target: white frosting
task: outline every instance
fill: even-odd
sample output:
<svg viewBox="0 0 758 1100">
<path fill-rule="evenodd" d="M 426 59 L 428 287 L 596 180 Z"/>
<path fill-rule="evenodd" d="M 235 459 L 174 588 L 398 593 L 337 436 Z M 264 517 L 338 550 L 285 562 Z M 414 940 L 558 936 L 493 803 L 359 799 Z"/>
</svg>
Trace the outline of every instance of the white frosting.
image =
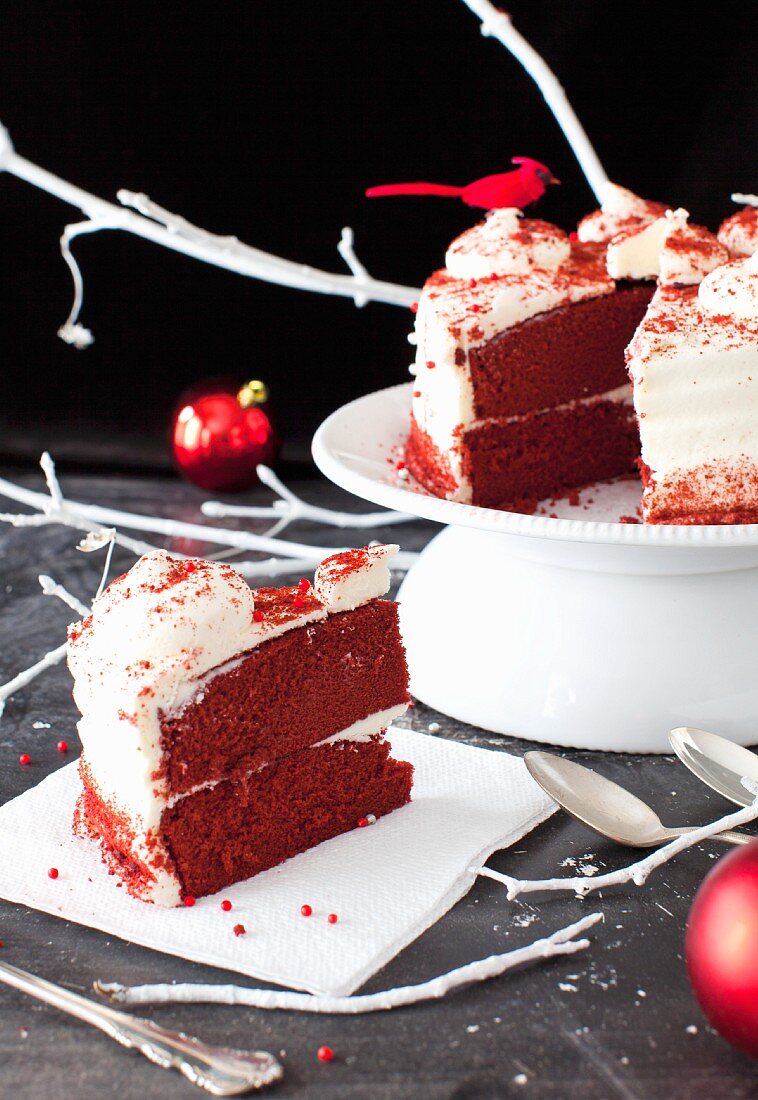
<svg viewBox="0 0 758 1100">
<path fill-rule="evenodd" d="M 563 231 L 547 222 L 533 219 L 521 220 L 521 212 L 514 208 L 501 208 L 490 212 L 484 221 L 466 231 L 453 241 L 447 250 L 445 262 L 448 272 L 458 279 L 474 279 L 526 272 L 535 267 L 555 269 L 568 260 L 571 250 L 569 239 Z"/>
<path fill-rule="evenodd" d="M 614 281 L 597 267 L 583 267 L 580 275 L 567 265 L 551 270 L 535 267 L 524 274 L 507 275 L 485 280 L 472 287 L 464 280 L 447 278 L 444 271 L 428 280 L 419 299 L 415 326 L 417 350 L 413 417 L 418 425 L 447 457 L 457 487 L 448 494 L 450 500 L 471 502 L 471 486 L 463 471 L 459 445 L 461 433 L 474 425 L 476 416 L 468 356 L 470 350 L 483 344 L 496 334 L 551 309 L 612 292 L 615 288 Z"/>
<path fill-rule="evenodd" d="M 699 282 L 711 271 L 728 260 L 728 252 L 709 231 L 702 227 L 688 225 L 689 212 L 680 208 L 650 222 L 616 235 L 607 246 L 606 259 L 609 274 L 615 279 L 627 279 L 642 280 L 659 278 L 664 285 L 691 285 Z"/>
<path fill-rule="evenodd" d="M 701 310 L 711 315 L 728 316 L 737 320 L 756 320 L 758 316 L 758 252 L 746 260 L 735 260 L 721 266 L 704 279 L 699 289 L 698 296 Z"/>
<path fill-rule="evenodd" d="M 135 849 L 151 867 L 160 846 L 156 838 L 161 816 L 169 801 L 166 779 L 161 776 L 161 715 L 178 714 L 190 701 L 201 699 L 204 687 L 216 676 L 235 667 L 256 646 L 287 631 L 326 618 L 331 608 L 312 599 L 300 614 L 256 623 L 253 618 L 256 598 L 244 579 L 229 565 L 198 560 L 188 563 L 156 550 L 142 557 L 129 572 L 112 583 L 93 604 L 92 615 L 69 631 L 68 661 L 74 680 L 74 698 L 82 714 L 78 727 L 85 764 L 101 796 L 127 817 L 137 838 Z M 354 572 L 354 606 L 385 593 L 390 584 L 386 561 L 398 547 L 374 547 L 363 566 Z M 157 880 L 148 896 L 159 905 L 174 905 L 180 901 L 175 877 L 165 870 L 156 872 Z"/>
<path fill-rule="evenodd" d="M 696 295 L 692 290 L 658 289 L 628 351 L 628 367 L 634 383 L 634 405 L 639 419 L 643 461 L 650 467 L 657 483 L 663 487 L 668 477 L 710 463 L 740 464 L 744 461 L 758 463 L 758 322 L 733 324 L 702 309 L 700 298 L 705 281 Z"/>
<path fill-rule="evenodd" d="M 605 243 L 622 231 L 636 225 L 643 225 L 653 221 L 664 213 L 666 207 L 662 204 L 643 199 L 632 192 L 608 181 L 603 191 L 601 207 L 581 220 L 577 228 L 578 239 L 584 243 Z"/>
<path fill-rule="evenodd" d="M 359 550 L 349 551 L 326 559 L 315 571 L 314 589 L 318 598 L 329 613 L 349 611 L 386 593 L 390 585 L 389 561 L 400 550 L 398 545 L 379 545 Z"/>
<path fill-rule="evenodd" d="M 758 207 L 747 207 L 725 220 L 720 227 L 717 234 L 718 239 L 734 256 L 751 256 L 758 248 Z"/>
</svg>

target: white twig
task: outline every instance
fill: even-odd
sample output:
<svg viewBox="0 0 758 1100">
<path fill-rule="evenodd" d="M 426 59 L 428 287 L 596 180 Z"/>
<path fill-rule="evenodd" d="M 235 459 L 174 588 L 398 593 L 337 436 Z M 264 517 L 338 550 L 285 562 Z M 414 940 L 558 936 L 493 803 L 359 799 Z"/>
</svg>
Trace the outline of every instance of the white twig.
<svg viewBox="0 0 758 1100">
<path fill-rule="evenodd" d="M 754 820 L 758 817 L 758 798 L 750 805 L 679 837 L 637 862 L 612 872 L 592 877 L 570 877 L 539 880 L 520 880 L 485 867 L 477 871 L 481 875 L 506 885 L 508 899 L 512 900 L 521 894 L 531 892 L 568 890 L 582 897 L 593 891 L 631 882 L 638 886 L 642 886 L 652 872 L 686 849 L 720 832 Z M 746 786 L 755 794 L 758 789 L 743 780 Z"/>
<path fill-rule="evenodd" d="M 86 618 L 90 613 L 90 609 L 73 595 L 62 585 L 56 582 L 49 576 L 44 574 L 39 576 L 39 582 L 45 595 L 56 597 L 81 616 Z"/>
<path fill-rule="evenodd" d="M 440 999 L 461 986 L 497 977 L 509 970 L 543 959 L 571 954 L 589 947 L 588 939 L 574 939 L 602 919 L 602 913 L 593 913 L 579 921 L 521 948 L 473 962 L 423 983 L 375 993 L 343 997 L 321 996 L 287 991 L 247 988 L 232 985 L 162 984 L 130 987 L 115 983 L 94 982 L 95 991 L 121 1004 L 170 1003 L 214 1003 L 326 1014 L 354 1015 L 397 1008 L 425 1001 Z"/>
<path fill-rule="evenodd" d="M 750 193 L 742 193 L 736 192 L 731 195 L 732 202 L 756 207 L 758 207 L 758 195 Z"/>
<path fill-rule="evenodd" d="M 232 505 L 217 501 L 207 501 L 200 506 L 203 514 L 213 518 L 233 517 L 256 518 L 278 518 L 282 522 L 276 526 L 279 531 L 286 525 L 297 520 L 306 520 L 342 528 L 362 529 L 411 522 L 415 517 L 402 513 L 389 511 L 358 514 L 343 512 L 311 505 L 299 498 L 281 482 L 272 469 L 259 464 L 257 471 L 260 481 L 282 498 L 269 506 L 252 506 Z"/>
<path fill-rule="evenodd" d="M 359 260 L 354 250 L 354 235 L 351 227 L 343 227 L 340 241 L 337 247 L 340 255 L 344 260 L 356 281 L 356 291 L 353 297 L 354 303 L 358 308 L 364 307 L 369 299 L 365 291 L 357 289 L 358 286 L 367 286 L 371 281 L 366 268 Z"/>
<path fill-rule="evenodd" d="M 66 654 L 68 644 L 64 643 L 57 648 L 46 653 L 41 660 L 19 674 L 11 680 L 0 686 L 0 716 L 2 716 L 5 706 L 6 700 L 17 691 L 32 682 L 39 674 L 61 662 Z"/>
<path fill-rule="evenodd" d="M 202 525 L 149 516 L 66 500 L 57 509 L 51 505 L 51 498 L 41 493 L 23 488 L 0 477 L 0 494 L 40 511 L 42 516 L 12 516 L 0 513 L 0 520 L 21 526 L 57 523 L 87 531 L 99 525 L 106 525 L 150 532 L 170 537 L 193 539 L 202 542 L 234 547 L 242 551 L 256 551 L 277 556 L 296 558 L 313 566 L 318 565 L 325 557 L 341 552 L 345 547 L 322 547 L 276 539 L 252 533 Z M 392 559 L 390 567 L 393 571 L 402 572 L 410 568 L 418 555 L 412 552 L 401 552 Z M 115 540 L 121 542 L 123 536 L 117 535 Z"/>
<path fill-rule="evenodd" d="M 74 306 L 60 333 L 63 338 L 81 348 L 92 342 L 92 334 L 77 322 L 83 291 L 80 271 L 70 251 L 69 242 L 78 235 L 109 229 L 126 231 L 199 260 L 254 278 L 284 286 L 367 301 L 372 300 L 407 307 L 418 298 L 418 289 L 371 279 L 367 276 L 344 275 L 325 271 L 284 259 L 249 246 L 232 237 L 219 236 L 208 232 L 165 210 L 143 195 L 124 190 L 118 192 L 119 202 L 133 209 L 127 210 L 99 198 L 47 171 L 16 153 L 6 129 L 0 125 L 0 168 L 76 207 L 84 213 L 87 220 L 67 226 L 61 240 L 61 248 L 74 280 Z"/>
<path fill-rule="evenodd" d="M 555 117 L 575 155 L 586 178 L 599 203 L 603 201 L 605 190 L 609 181 L 600 161 L 570 103 L 562 86 L 542 58 L 514 27 L 508 14 L 499 10 L 488 0 L 462 0 L 466 5 L 482 22 L 481 34 L 496 38 L 522 65 L 535 82 Z"/>
</svg>

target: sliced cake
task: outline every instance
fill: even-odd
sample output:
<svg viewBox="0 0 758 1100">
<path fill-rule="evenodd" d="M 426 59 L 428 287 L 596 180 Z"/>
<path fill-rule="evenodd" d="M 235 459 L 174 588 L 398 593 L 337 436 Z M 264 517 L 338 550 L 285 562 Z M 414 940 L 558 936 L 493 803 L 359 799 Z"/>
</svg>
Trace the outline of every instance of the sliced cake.
<svg viewBox="0 0 758 1100">
<path fill-rule="evenodd" d="M 314 585 L 303 579 L 296 587 L 252 590 L 230 565 L 199 560 L 176 559 L 161 550 L 146 555 L 95 600 L 91 615 L 70 629 L 68 656 L 80 718 L 82 794 L 77 809 L 75 830 L 99 840 L 106 863 L 134 896 L 168 907 L 215 891 L 275 865 L 357 825 L 360 819 L 386 814 L 410 801 L 412 765 L 392 759 L 383 732 L 408 707 L 408 677 L 394 602 L 378 599 L 389 587 L 388 561 L 398 548 L 379 546 L 329 557 L 316 571 Z"/>
<path fill-rule="evenodd" d="M 415 331 L 417 350 L 411 426 L 405 461 L 413 476 L 432 493 L 457 501 L 488 506 L 520 507 L 570 487 L 632 471 L 640 450 L 623 353 L 649 303 L 654 287 L 646 283 L 617 282 L 607 271 L 603 245 L 570 240 L 559 228 L 541 220 L 523 219 L 515 209 L 498 209 L 450 245 L 445 268 L 427 280 L 418 303 Z"/>
</svg>

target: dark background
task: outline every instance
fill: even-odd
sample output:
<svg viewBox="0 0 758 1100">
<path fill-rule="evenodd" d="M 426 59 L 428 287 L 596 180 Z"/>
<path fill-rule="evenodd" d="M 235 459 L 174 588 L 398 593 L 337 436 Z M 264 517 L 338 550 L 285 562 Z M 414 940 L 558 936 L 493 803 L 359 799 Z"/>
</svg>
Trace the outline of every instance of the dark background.
<svg viewBox="0 0 758 1100">
<path fill-rule="evenodd" d="M 102 197 L 113 199 L 119 186 L 141 191 L 195 223 L 295 260 L 343 272 L 336 246 L 343 224 L 354 227 L 358 254 L 373 276 L 418 286 L 441 261 L 447 241 L 477 216 L 456 200 L 420 199 L 365 200 L 361 193 L 372 183 L 418 178 L 460 183 L 507 168 L 511 155 L 526 154 L 546 162 L 563 182 L 541 201 L 538 213 L 569 228 L 596 203 L 572 154 L 533 82 L 500 44 L 480 38 L 478 21 L 459 0 L 346 0 L 329 4 L 259 0 L 218 4 L 110 4 L 24 0 L 3 20 L 0 113 L 20 154 Z M 34 462 L 43 446 L 72 465 L 155 468 L 170 461 L 165 433 L 180 390 L 219 372 L 265 378 L 273 392 L 291 459 L 306 458 L 311 434 L 322 418 L 347 399 L 407 378 L 409 313 L 378 303 L 357 311 L 351 301 L 275 287 L 213 268 L 127 235 L 103 232 L 74 245 L 85 276 L 84 322 L 97 339 L 86 352 L 67 347 L 55 336 L 71 305 L 71 281 L 57 248 L 60 230 L 80 213 L 11 176 L 0 178 L 3 269 L 0 460 Z M 610 177 L 645 196 L 687 206 L 694 220 L 714 228 L 732 209 L 731 190 L 756 191 L 755 24 L 749 5 L 512 0 L 513 21 L 558 74 Z"/>
</svg>

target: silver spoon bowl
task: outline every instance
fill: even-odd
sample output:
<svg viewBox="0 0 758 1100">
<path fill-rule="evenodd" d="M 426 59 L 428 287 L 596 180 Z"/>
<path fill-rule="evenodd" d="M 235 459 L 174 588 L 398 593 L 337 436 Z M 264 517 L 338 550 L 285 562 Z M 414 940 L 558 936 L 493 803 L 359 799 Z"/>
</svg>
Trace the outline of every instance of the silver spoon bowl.
<svg viewBox="0 0 758 1100">
<path fill-rule="evenodd" d="M 741 782 L 743 776 L 758 784 L 758 755 L 718 735 L 692 727 L 683 726 L 671 730 L 668 738 L 676 754 L 685 766 L 707 785 L 734 803 L 744 806 L 752 804 L 753 796 Z"/>
<path fill-rule="evenodd" d="M 525 754 L 524 761 L 531 776 L 563 809 L 590 829 L 623 845 L 644 848 L 655 847 L 692 831 L 690 827 L 678 828 L 665 827 L 653 809 L 629 791 L 588 768 L 570 760 L 541 751 L 532 751 Z M 752 837 L 732 830 L 717 834 L 716 839 L 735 844 L 748 844 Z"/>
</svg>

